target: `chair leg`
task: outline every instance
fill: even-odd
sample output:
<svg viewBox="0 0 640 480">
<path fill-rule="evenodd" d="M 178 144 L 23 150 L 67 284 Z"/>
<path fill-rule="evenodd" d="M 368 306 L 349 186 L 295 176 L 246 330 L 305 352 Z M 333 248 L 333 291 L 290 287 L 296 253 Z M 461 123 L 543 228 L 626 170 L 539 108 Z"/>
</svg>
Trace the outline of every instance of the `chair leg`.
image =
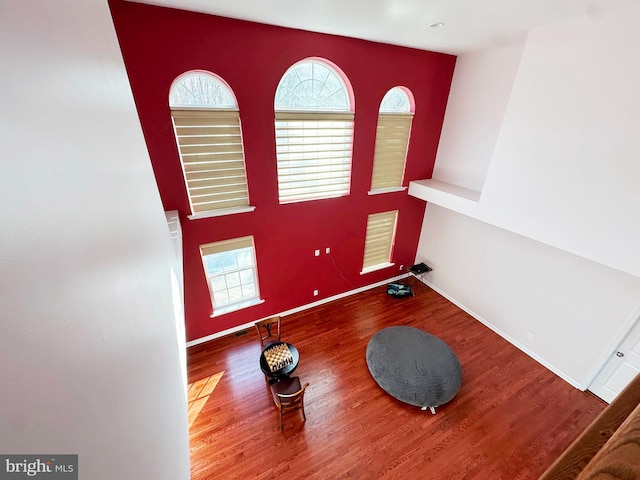
<svg viewBox="0 0 640 480">
<path fill-rule="evenodd" d="M 281 405 L 279 410 L 280 412 L 280 431 L 284 430 L 283 429 L 283 410 Z"/>
</svg>

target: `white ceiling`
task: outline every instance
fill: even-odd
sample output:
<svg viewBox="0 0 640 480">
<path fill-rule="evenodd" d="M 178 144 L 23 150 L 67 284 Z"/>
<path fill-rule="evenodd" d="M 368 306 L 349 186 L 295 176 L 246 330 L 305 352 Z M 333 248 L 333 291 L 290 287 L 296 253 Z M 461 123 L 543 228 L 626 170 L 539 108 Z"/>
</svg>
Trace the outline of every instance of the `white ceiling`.
<svg viewBox="0 0 640 480">
<path fill-rule="evenodd" d="M 636 5 L 638 0 L 281 0 L 139 0 L 145 3 L 312 31 L 339 35 L 453 54 L 460 54 L 493 47 L 511 44 L 524 38 L 529 29 L 579 16 L 589 16 L 596 21 L 612 9 Z M 434 28 L 429 25 L 442 21 L 444 26 Z"/>
</svg>

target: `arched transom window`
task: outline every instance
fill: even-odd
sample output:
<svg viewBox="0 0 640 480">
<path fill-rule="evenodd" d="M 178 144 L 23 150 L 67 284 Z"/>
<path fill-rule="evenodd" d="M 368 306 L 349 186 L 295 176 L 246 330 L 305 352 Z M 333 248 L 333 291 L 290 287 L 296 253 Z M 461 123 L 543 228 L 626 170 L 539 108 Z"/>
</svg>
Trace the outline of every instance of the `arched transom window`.
<svg viewBox="0 0 640 480">
<path fill-rule="evenodd" d="M 386 93 L 381 102 L 378 119 L 371 187 L 371 193 L 383 193 L 405 189 L 402 185 L 411 130 L 413 115 L 413 102 L 409 91 L 402 87 L 394 87 Z"/>
<path fill-rule="evenodd" d="M 211 74 L 199 72 L 195 73 L 189 73 L 182 76 L 176 81 L 171 89 L 170 104 L 171 107 L 204 107 L 233 109 L 237 110 L 237 103 L 231 90 L 221 79 Z"/>
<path fill-rule="evenodd" d="M 337 68 L 322 60 L 313 58 L 301 61 L 288 69 L 281 79 L 276 91 L 275 100 L 276 153 L 277 157 L 279 203 L 286 203 L 348 195 L 350 190 L 351 166 L 353 135 L 353 105 L 351 91 L 342 75 Z"/>
<path fill-rule="evenodd" d="M 380 113 L 411 113 L 411 103 L 407 91 L 400 87 L 394 87 L 386 93 L 381 102 L 380 109 L 379 108 Z"/>
<path fill-rule="evenodd" d="M 175 80 L 171 88 L 169 102 L 192 213 L 191 218 L 195 218 L 241 212 L 254 209 L 249 206 L 248 189 L 238 106 L 230 87 L 220 78 L 212 74 L 203 72 L 188 72 Z"/>
</svg>

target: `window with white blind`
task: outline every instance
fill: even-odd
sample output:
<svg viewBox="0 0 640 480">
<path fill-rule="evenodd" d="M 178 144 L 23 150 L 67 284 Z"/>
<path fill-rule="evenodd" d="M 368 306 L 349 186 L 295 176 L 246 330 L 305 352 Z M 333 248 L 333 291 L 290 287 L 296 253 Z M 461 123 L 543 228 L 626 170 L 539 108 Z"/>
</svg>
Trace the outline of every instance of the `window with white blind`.
<svg viewBox="0 0 640 480">
<path fill-rule="evenodd" d="M 239 112 L 235 98 L 231 90 L 222 79 L 212 74 L 203 72 L 190 72 L 176 79 L 170 91 L 170 107 L 192 214 L 189 218 L 199 218 L 250 211 L 255 208 L 249 205 L 249 199 Z"/>
<path fill-rule="evenodd" d="M 284 74 L 277 88 L 275 98 L 275 124 L 279 203 L 287 203 L 349 195 L 350 190 L 354 116 L 351 96 L 342 74 L 330 64 L 318 59 L 306 59 L 294 65 Z"/>
<path fill-rule="evenodd" d="M 259 295 L 257 268 L 254 245 L 252 235 L 228 240 L 201 245 L 200 250 L 213 308 L 213 317 L 226 313 L 251 306 L 262 302 Z"/>
<path fill-rule="evenodd" d="M 385 94 L 380 106 L 377 126 L 373 168 L 370 194 L 383 193 L 406 189 L 402 185 L 413 116 L 412 105 L 408 91 L 400 87 L 394 87 Z"/>
<path fill-rule="evenodd" d="M 397 215 L 398 211 L 391 211 L 368 215 L 365 245 L 362 273 L 366 273 L 393 265 L 391 262 L 391 256 L 395 235 Z"/>
</svg>

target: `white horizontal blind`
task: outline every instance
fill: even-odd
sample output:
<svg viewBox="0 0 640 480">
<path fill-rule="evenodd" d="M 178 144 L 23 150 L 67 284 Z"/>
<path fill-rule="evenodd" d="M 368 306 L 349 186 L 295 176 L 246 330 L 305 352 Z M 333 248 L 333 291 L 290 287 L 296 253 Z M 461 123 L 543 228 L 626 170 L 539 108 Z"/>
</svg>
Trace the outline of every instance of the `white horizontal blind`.
<svg viewBox="0 0 640 480">
<path fill-rule="evenodd" d="M 276 144 L 279 199 L 280 203 L 284 203 L 348 195 L 350 188 L 351 166 L 353 136 L 353 113 L 335 112 L 326 113 L 310 112 L 281 112 L 276 112 Z"/>
<path fill-rule="evenodd" d="M 390 262 L 397 215 L 397 211 L 390 211 L 376 214 L 371 214 L 368 217 L 363 265 L 363 270 L 372 267 Z"/>
<path fill-rule="evenodd" d="M 192 210 L 192 214 L 241 207 L 249 205 L 248 190 L 239 115 L 238 110 L 209 110 L 179 109 L 173 108 L 171 111 Z"/>
<path fill-rule="evenodd" d="M 371 187 L 372 190 L 402 186 L 403 177 L 413 114 L 399 114 L 379 113 L 378 120 Z"/>
<path fill-rule="evenodd" d="M 200 248 L 202 256 L 210 255 L 244 248 L 253 247 L 253 236 L 247 236 L 238 238 L 222 241 L 201 245 Z"/>
</svg>

